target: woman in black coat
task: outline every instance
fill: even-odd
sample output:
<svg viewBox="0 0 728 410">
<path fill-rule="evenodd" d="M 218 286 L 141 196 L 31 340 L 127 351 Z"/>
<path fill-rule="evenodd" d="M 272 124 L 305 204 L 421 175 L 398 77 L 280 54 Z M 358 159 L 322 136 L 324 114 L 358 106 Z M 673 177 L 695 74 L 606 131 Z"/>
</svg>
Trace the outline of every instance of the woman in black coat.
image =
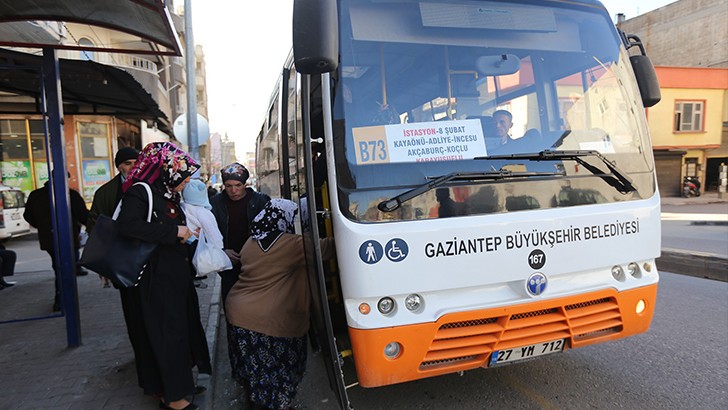
<svg viewBox="0 0 728 410">
<path fill-rule="evenodd" d="M 191 263 L 194 247 L 185 243 L 193 234 L 186 227 L 184 214 L 180 207 L 180 192 L 199 166 L 188 154 L 169 142 L 147 144 L 122 187 L 125 192 L 118 221 L 120 233 L 125 236 L 157 243 L 158 247 L 147 264 L 139 284 L 135 289 L 134 325 L 129 328 L 130 335 L 140 346 L 134 349 L 139 383 L 146 393 L 162 400 L 161 408 L 184 409 L 196 409 L 190 398 L 196 392 L 192 370 L 196 364 L 200 373 L 211 374 L 211 365 L 205 333 L 201 323 L 197 294 L 193 282 L 195 272 Z M 153 202 L 152 223 L 147 223 L 148 195 L 145 187 L 136 182 L 145 182 L 151 187 Z"/>
</svg>

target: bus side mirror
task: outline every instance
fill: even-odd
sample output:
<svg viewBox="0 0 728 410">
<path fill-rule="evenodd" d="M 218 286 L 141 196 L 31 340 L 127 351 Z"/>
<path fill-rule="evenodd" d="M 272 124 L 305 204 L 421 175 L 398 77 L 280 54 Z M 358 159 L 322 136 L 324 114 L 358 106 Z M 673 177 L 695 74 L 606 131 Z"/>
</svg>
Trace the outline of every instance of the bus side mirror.
<svg viewBox="0 0 728 410">
<path fill-rule="evenodd" d="M 644 108 L 652 107 L 661 100 L 661 93 L 656 73 L 654 67 L 646 53 L 645 48 L 641 40 L 638 36 L 630 34 L 628 35 L 620 30 L 619 31 L 625 45 L 628 50 L 636 46 L 639 50 L 639 54 L 630 55 L 630 60 L 642 99 Z"/>
<path fill-rule="evenodd" d="M 338 65 L 338 17 L 336 0 L 295 0 L 293 7 L 293 54 L 296 70 L 302 74 L 320 74 L 334 71 Z"/>
<path fill-rule="evenodd" d="M 643 103 L 646 108 L 651 107 L 658 103 L 661 99 L 661 92 L 655 69 L 649 58 L 645 55 L 637 55 L 629 57 L 634 72 Z"/>
</svg>

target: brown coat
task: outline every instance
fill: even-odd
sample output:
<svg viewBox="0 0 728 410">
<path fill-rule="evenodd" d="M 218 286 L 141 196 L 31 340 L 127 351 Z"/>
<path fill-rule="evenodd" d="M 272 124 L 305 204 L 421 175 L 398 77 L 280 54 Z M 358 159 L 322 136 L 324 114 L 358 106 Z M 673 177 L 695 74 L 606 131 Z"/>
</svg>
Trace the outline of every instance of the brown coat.
<svg viewBox="0 0 728 410">
<path fill-rule="evenodd" d="M 310 289 L 308 285 L 302 236 L 284 233 L 267 252 L 263 252 L 256 240 L 250 239 L 244 244 L 240 255 L 242 263 L 241 272 L 237 281 L 227 296 L 225 310 L 228 322 L 237 327 L 255 331 L 269 336 L 290 338 L 304 336 L 309 328 Z M 333 242 L 327 239 L 321 241 L 324 259 L 333 254 Z"/>
</svg>

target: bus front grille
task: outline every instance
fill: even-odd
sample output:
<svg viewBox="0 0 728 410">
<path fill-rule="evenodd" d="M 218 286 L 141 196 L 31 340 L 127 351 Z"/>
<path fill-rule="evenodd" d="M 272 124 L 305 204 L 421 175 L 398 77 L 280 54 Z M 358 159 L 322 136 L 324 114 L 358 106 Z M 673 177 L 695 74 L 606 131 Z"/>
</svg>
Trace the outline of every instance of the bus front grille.
<svg viewBox="0 0 728 410">
<path fill-rule="evenodd" d="M 560 339 L 566 339 L 571 347 L 581 342 L 609 336 L 622 331 L 622 320 L 616 300 L 612 296 L 568 305 L 562 305 L 555 301 L 553 306 L 536 310 L 523 310 L 495 317 L 474 317 L 467 320 L 448 320 L 448 316 L 444 316 L 428 350 L 420 364 L 420 371 L 451 366 L 459 366 L 469 362 L 483 365 L 492 351 L 513 348 Z"/>
</svg>

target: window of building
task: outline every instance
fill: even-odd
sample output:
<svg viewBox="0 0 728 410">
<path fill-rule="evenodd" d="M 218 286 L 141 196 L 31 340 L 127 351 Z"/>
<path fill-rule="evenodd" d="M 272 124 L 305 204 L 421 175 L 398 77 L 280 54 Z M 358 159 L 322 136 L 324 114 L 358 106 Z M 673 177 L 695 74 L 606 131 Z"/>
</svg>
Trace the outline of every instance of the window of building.
<svg viewBox="0 0 728 410">
<path fill-rule="evenodd" d="M 686 158 L 685 161 L 685 167 L 686 173 L 685 175 L 689 177 L 699 177 L 700 168 L 698 163 L 698 159 L 696 158 Z"/>
<path fill-rule="evenodd" d="M 675 106 L 675 114 L 674 131 L 679 132 L 694 132 L 703 131 L 704 105 L 704 101 L 676 101 Z"/>
<path fill-rule="evenodd" d="M 82 60 L 89 61 L 93 61 L 94 59 L 94 55 L 93 51 L 85 50 L 81 50 L 80 53 L 80 59 Z M 78 42 L 79 46 L 93 48 L 91 47 L 95 47 L 95 45 L 90 39 L 83 37 Z"/>
</svg>

